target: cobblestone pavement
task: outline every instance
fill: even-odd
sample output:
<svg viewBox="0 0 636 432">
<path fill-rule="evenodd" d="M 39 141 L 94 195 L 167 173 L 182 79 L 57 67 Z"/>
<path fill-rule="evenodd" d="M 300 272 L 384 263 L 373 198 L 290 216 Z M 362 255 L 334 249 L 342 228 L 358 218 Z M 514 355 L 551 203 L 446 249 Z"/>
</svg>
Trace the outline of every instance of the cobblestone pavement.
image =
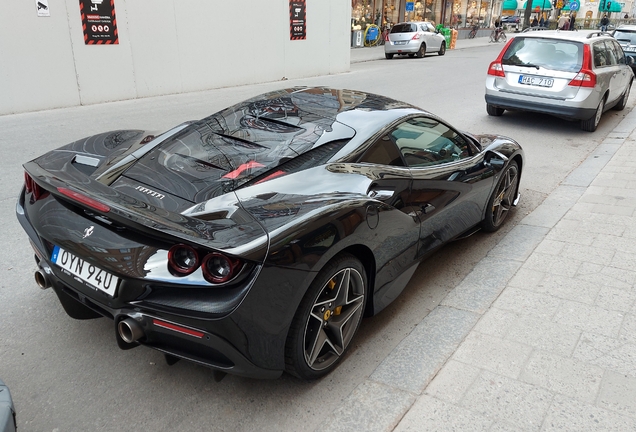
<svg viewBox="0 0 636 432">
<path fill-rule="evenodd" d="M 636 110 L 632 110 L 580 166 L 538 207 L 521 221 L 474 269 L 389 355 L 366 380 L 349 395 L 321 430 L 412 431 L 636 431 L 636 131 Z"/>
</svg>

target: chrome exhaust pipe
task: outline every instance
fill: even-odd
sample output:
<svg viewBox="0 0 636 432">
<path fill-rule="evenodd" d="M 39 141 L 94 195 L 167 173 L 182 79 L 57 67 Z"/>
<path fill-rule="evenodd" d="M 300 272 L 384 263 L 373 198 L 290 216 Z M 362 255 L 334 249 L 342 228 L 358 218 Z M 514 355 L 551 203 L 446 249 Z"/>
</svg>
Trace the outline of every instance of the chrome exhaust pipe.
<svg viewBox="0 0 636 432">
<path fill-rule="evenodd" d="M 48 278 L 45 273 L 42 269 L 38 269 L 34 274 L 36 283 L 37 284 L 39 288 L 43 289 L 43 290 L 51 287 L 51 284 Z"/>
<path fill-rule="evenodd" d="M 140 324 L 132 318 L 127 318 L 120 321 L 117 326 L 118 333 L 121 339 L 125 342 L 130 344 L 135 342 L 145 336 L 144 331 Z"/>
</svg>

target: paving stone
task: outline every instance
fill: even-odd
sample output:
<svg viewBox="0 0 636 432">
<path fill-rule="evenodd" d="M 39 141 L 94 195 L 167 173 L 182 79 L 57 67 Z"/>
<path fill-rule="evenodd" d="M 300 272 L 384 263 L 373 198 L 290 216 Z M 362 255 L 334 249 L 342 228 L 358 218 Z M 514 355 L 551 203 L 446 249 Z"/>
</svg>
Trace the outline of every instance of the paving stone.
<svg viewBox="0 0 636 432">
<path fill-rule="evenodd" d="M 589 403 L 593 403 L 598 393 L 604 370 L 597 366 L 589 364 L 579 360 L 568 358 L 547 352 L 535 351 L 521 373 L 520 380 L 543 388 L 564 395 Z"/>
<path fill-rule="evenodd" d="M 628 290 L 606 286 L 601 288 L 595 301 L 595 305 L 605 309 L 623 312 L 629 312 L 636 301 L 636 291 L 632 290 Z"/>
<path fill-rule="evenodd" d="M 460 403 L 464 407 L 498 421 L 505 421 L 517 426 L 524 430 L 539 430 L 545 415 L 553 399 L 553 393 L 541 388 L 509 378 L 488 372 L 484 372 L 474 383 Z"/>
<path fill-rule="evenodd" d="M 542 292 L 561 299 L 573 300 L 592 305 L 596 299 L 601 288 L 598 284 L 558 275 L 548 274 L 543 278 L 541 282 L 531 289 L 537 292 Z"/>
<path fill-rule="evenodd" d="M 338 431 L 349 432 L 353 430 L 376 431 L 391 431 L 413 404 L 416 399 L 415 395 L 389 386 L 367 380 L 358 386 L 329 417 L 324 424 L 320 425 L 320 430 Z"/>
<path fill-rule="evenodd" d="M 617 338 L 624 316 L 622 312 L 608 310 L 600 307 L 588 305 L 578 302 L 568 300 L 564 300 L 561 306 L 554 316 L 553 321 L 559 323 L 585 331 Z"/>
<path fill-rule="evenodd" d="M 523 432 L 524 430 L 516 426 L 509 423 L 503 422 L 495 422 L 490 428 L 487 432 Z"/>
<path fill-rule="evenodd" d="M 450 403 L 458 403 L 465 394 L 468 389 L 481 373 L 481 370 L 477 367 L 453 360 L 449 360 L 426 388 L 426 394 Z"/>
<path fill-rule="evenodd" d="M 636 269 L 636 253 L 631 253 L 627 252 L 617 251 L 614 256 L 610 265 L 611 266 L 619 269 L 628 270 L 632 270 Z"/>
<path fill-rule="evenodd" d="M 598 405 L 603 408 L 631 417 L 636 418 L 636 378 L 610 371 L 607 371 L 602 383 L 598 400 Z"/>
<path fill-rule="evenodd" d="M 549 240 L 545 239 L 539 244 L 535 250 L 536 252 L 549 255 L 559 255 L 563 249 L 566 245 L 566 243 L 561 241 L 557 241 Z"/>
<path fill-rule="evenodd" d="M 562 257 L 576 260 L 587 263 L 591 263 L 603 265 L 609 265 L 615 253 L 614 249 L 606 249 L 598 247 L 572 244 L 569 244 L 565 246 L 560 255 Z"/>
<path fill-rule="evenodd" d="M 429 396 L 425 395 L 420 397 L 395 429 L 396 432 L 411 431 L 482 431 L 487 430 L 493 423 L 491 419 L 460 407 L 441 401 Z M 356 430 L 365 430 L 359 428 Z"/>
<path fill-rule="evenodd" d="M 610 206 L 606 205 L 594 204 L 591 209 L 591 212 L 600 214 L 617 215 L 632 216 L 636 210 L 636 206 L 628 206 L 624 207 L 620 206 Z"/>
<path fill-rule="evenodd" d="M 454 289 L 445 297 L 441 304 L 447 306 L 483 314 L 506 286 L 508 281 L 512 278 L 521 265 L 521 261 L 500 258 L 488 256 L 482 260 L 466 278 Z"/>
<path fill-rule="evenodd" d="M 519 374 L 524 364 L 532 351 L 531 347 L 512 341 L 491 336 L 473 331 L 468 335 L 464 341 L 453 355 L 452 359 L 472 365 L 507 377 L 516 378 Z"/>
<path fill-rule="evenodd" d="M 421 392 L 437 373 L 478 320 L 479 316 L 476 313 L 440 306 L 435 309 L 405 338 L 398 345 L 376 369 L 371 376 L 371 379 L 384 384 L 417 393 Z"/>
<path fill-rule="evenodd" d="M 531 316 L 525 316 L 510 324 L 506 339 L 521 343 L 525 345 L 529 345 L 537 349 L 554 353 L 566 357 L 571 356 L 578 342 L 582 332 L 574 328 L 544 319 Z"/>
<path fill-rule="evenodd" d="M 619 333 L 619 338 L 622 340 L 632 344 L 636 344 L 636 310 L 625 315 L 621 329 Z"/>
<path fill-rule="evenodd" d="M 509 287 L 525 288 L 530 289 L 541 283 L 546 274 L 542 271 L 525 268 L 521 267 L 517 272 L 513 278 L 507 283 Z"/>
<path fill-rule="evenodd" d="M 492 306 L 502 309 L 514 312 L 523 315 L 528 315 L 540 317 L 546 319 L 551 319 L 560 307 L 561 300 L 552 296 L 542 293 L 538 293 L 523 289 L 508 287 L 499 297 Z"/>
<path fill-rule="evenodd" d="M 552 205 L 548 204 L 542 204 L 528 215 L 522 219 L 520 223 L 527 226 L 531 226 L 549 228 L 553 227 L 562 219 L 569 209 L 569 207 L 555 204 Z"/>
<path fill-rule="evenodd" d="M 587 333 L 583 333 L 572 356 L 575 359 L 607 369 L 634 377 L 636 377 L 636 369 L 634 366 L 636 363 L 636 345 L 624 337 L 612 338 L 597 334 Z"/>
<path fill-rule="evenodd" d="M 589 404 L 582 403 L 574 399 L 561 396 L 556 396 L 548 412 L 543 426 L 542 431 L 549 432 L 575 431 L 578 432 L 595 432 L 606 431 L 623 432 L 636 430 L 636 420 Z"/>
<path fill-rule="evenodd" d="M 548 228 L 537 227 L 525 225 L 517 225 L 507 234 L 503 240 L 499 242 L 495 248 L 489 252 L 488 257 L 502 257 L 508 260 L 526 260 L 529 256 L 544 238 L 548 231 Z"/>
<path fill-rule="evenodd" d="M 542 254 L 542 253 L 534 252 L 523 265 L 523 268 L 542 271 L 548 273 L 573 277 L 576 273 L 582 262 L 582 261 L 570 259 L 565 257 Z"/>
<path fill-rule="evenodd" d="M 591 264 L 591 265 L 580 266 L 576 279 L 579 280 L 597 284 L 600 286 L 609 286 L 622 289 L 631 290 L 636 278 L 636 272 L 607 266 L 598 266 Z"/>
<path fill-rule="evenodd" d="M 585 245 L 591 245 L 599 234 L 592 232 L 579 230 L 575 231 L 568 229 L 561 229 L 557 227 L 550 231 L 546 237 L 549 240 L 580 244 Z"/>
<path fill-rule="evenodd" d="M 522 316 L 514 312 L 504 310 L 499 308 L 491 307 L 480 319 L 474 328 L 475 331 L 500 338 L 504 338 L 510 330 L 512 324 Z"/>
</svg>

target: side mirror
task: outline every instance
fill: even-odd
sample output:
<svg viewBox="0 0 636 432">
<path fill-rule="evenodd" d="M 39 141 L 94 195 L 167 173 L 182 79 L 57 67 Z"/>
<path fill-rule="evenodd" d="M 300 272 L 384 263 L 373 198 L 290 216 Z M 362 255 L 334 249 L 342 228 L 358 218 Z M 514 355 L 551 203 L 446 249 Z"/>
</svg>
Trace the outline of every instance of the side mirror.
<svg viewBox="0 0 636 432">
<path fill-rule="evenodd" d="M 634 58 L 630 56 L 626 56 L 626 61 L 627 65 L 634 65 Z"/>
</svg>

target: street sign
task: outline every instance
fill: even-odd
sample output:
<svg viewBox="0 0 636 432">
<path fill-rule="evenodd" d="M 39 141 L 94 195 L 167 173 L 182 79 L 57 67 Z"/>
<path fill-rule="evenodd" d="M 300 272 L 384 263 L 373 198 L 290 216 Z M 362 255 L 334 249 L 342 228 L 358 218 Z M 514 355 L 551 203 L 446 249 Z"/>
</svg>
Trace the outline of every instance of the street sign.
<svg viewBox="0 0 636 432">
<path fill-rule="evenodd" d="M 578 0 L 573 0 L 569 3 L 569 7 L 571 11 L 578 11 L 580 8 L 580 4 Z"/>
<path fill-rule="evenodd" d="M 405 12 L 413 12 L 414 10 L 414 2 L 406 2 Z"/>
</svg>

